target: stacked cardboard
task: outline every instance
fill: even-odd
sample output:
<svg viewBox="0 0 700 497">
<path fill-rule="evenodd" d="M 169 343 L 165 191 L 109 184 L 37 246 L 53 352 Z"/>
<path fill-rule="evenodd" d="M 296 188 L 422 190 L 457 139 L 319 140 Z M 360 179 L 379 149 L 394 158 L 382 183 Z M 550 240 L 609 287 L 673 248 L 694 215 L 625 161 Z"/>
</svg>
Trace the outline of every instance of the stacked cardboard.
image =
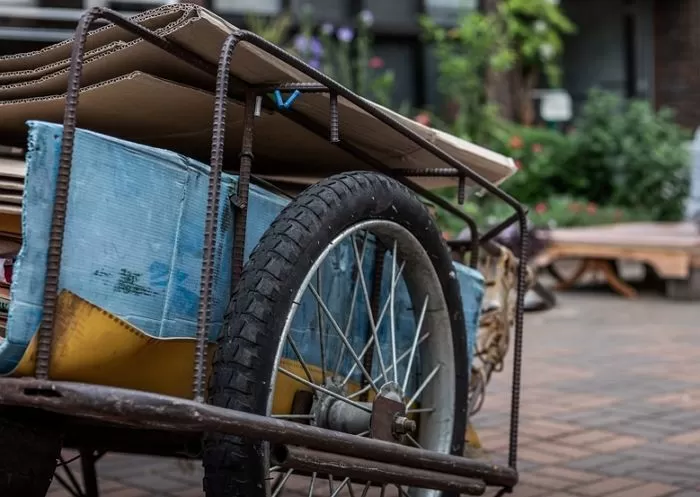
<svg viewBox="0 0 700 497">
<path fill-rule="evenodd" d="M 206 162 L 210 154 L 215 76 L 192 67 L 157 47 L 113 25 L 107 25 L 88 35 L 78 111 L 78 126 L 136 142 L 173 150 Z M 62 123 L 72 40 L 39 51 L 0 59 L 0 142 L 22 147 L 26 138 L 26 120 L 31 119 Z M 368 168 L 354 157 L 328 141 L 328 133 L 319 136 L 293 123 L 281 112 L 265 112 L 256 121 L 254 173 L 264 176 L 307 183 L 338 172 Z M 134 18 L 139 23 L 216 65 L 222 44 L 236 28 L 210 12 L 194 5 L 174 4 L 153 9 Z M 340 99 L 340 127 L 341 139 L 367 152 L 390 167 L 407 168 L 446 167 L 446 164 L 348 101 Z M 489 180 L 498 183 L 516 171 L 512 160 L 472 144 L 438 132 L 406 118 L 393 114 L 402 123 L 471 167 Z M 258 84 L 311 81 L 309 77 L 249 43 L 240 43 L 233 56 L 231 73 L 244 82 Z M 228 169 L 235 169 L 241 141 L 243 105 L 232 99 L 229 103 L 225 147 Z M 294 102 L 294 109 L 327 129 L 329 116 L 329 96 L 320 94 L 304 94 Z M 442 178 L 436 180 L 420 179 L 424 186 L 445 186 L 454 180 Z"/>
<path fill-rule="evenodd" d="M 23 160 L 14 158 L 0 157 L 0 213 L 20 215 L 21 211 L 22 195 L 24 186 L 25 164 Z"/>
</svg>

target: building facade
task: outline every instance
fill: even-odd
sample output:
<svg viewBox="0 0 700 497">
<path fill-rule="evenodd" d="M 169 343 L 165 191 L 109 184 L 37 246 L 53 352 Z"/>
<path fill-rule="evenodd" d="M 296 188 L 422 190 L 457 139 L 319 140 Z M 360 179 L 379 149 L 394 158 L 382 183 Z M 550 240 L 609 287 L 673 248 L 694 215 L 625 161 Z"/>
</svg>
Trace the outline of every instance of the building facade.
<svg viewBox="0 0 700 497">
<path fill-rule="evenodd" d="M 577 34 L 567 38 L 563 61 L 565 89 L 571 94 L 576 109 L 584 100 L 589 88 L 599 87 L 627 97 L 648 99 L 658 106 L 670 106 L 676 110 L 679 122 L 690 129 L 700 126 L 700 0 L 561 0 L 562 8 L 578 27 Z M 374 30 L 376 52 L 396 74 L 396 103 L 409 102 L 418 108 L 435 104 L 437 96 L 436 70 L 430 49 L 421 42 L 418 16 L 428 13 L 442 23 L 451 24 L 466 10 L 478 8 L 479 0 L 196 0 L 236 24 L 242 26 L 245 13 L 273 16 L 283 11 L 300 12 L 304 4 L 312 3 L 317 20 L 338 25 L 351 24 L 358 13 L 364 9 L 372 11 L 375 19 Z M 96 4 L 131 12 L 143 10 L 164 3 L 157 0 L 0 0 L 0 55 L 36 49 L 69 37 L 81 10 Z"/>
</svg>

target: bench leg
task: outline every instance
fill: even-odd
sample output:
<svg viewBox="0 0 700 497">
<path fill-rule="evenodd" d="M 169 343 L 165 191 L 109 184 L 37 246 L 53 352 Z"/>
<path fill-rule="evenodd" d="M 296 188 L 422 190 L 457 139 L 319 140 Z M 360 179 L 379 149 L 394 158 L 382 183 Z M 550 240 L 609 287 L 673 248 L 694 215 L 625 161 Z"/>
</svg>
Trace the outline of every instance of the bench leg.
<svg viewBox="0 0 700 497">
<path fill-rule="evenodd" d="M 594 260 L 596 261 L 591 261 L 593 266 L 601 272 L 609 286 L 618 293 L 628 298 L 636 298 L 638 295 L 637 291 L 632 287 L 626 283 L 620 278 L 615 266 L 609 260 Z"/>
<path fill-rule="evenodd" d="M 584 259 L 580 263 L 573 275 L 569 277 L 562 276 L 558 271 L 554 270 L 557 278 L 559 280 L 555 288 L 556 290 L 561 291 L 567 290 L 575 286 L 579 279 L 587 273 L 591 268 L 591 264 L 592 260 Z"/>
<path fill-rule="evenodd" d="M 580 264 L 572 276 L 565 278 L 559 276 L 560 280 L 554 289 L 561 291 L 572 288 L 587 273 L 597 271 L 601 273 L 605 279 L 606 283 L 616 292 L 628 298 L 635 298 L 639 295 L 636 290 L 621 279 L 614 261 L 603 259 L 583 259 Z"/>
</svg>

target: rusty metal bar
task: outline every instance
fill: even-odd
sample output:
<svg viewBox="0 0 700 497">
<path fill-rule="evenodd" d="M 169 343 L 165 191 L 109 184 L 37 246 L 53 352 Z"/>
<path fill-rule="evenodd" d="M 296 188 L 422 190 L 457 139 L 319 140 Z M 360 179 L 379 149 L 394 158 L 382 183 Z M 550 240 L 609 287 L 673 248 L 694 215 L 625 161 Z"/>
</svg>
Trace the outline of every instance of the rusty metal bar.
<svg viewBox="0 0 700 497">
<path fill-rule="evenodd" d="M 389 463 L 374 461 L 369 461 L 363 458 L 339 455 L 293 446 L 278 445 L 273 448 L 271 455 L 273 463 L 287 469 L 293 469 L 308 472 L 316 472 L 322 474 L 331 474 L 335 477 L 346 478 L 379 484 L 395 484 L 472 495 L 483 495 L 487 486 L 481 481 L 459 476 L 423 469 L 407 467 Z"/>
<path fill-rule="evenodd" d="M 310 449 L 348 456 L 360 455 L 369 460 L 434 471 L 481 480 L 490 485 L 512 487 L 517 483 L 518 475 L 514 469 L 465 458 L 342 433 L 275 418 L 222 408 L 189 400 L 145 392 L 103 386 L 66 382 L 56 382 L 26 378 L 7 378 L 0 381 L 0 404 L 7 406 L 33 407 L 68 415 L 122 425 L 179 432 L 220 432 L 280 444 L 303 446 Z"/>
<path fill-rule="evenodd" d="M 460 176 L 460 174 L 458 170 L 454 168 L 430 168 L 420 169 L 402 168 L 398 168 L 393 170 L 398 174 L 400 174 L 409 177 L 452 177 L 456 178 Z"/>
<path fill-rule="evenodd" d="M 216 243 L 216 238 L 221 186 L 221 176 L 223 165 L 227 107 L 227 96 L 229 84 L 229 67 L 238 39 L 233 35 L 227 38 L 223 46 L 217 76 L 215 102 L 213 114 L 213 124 L 207 206 L 206 211 L 200 283 L 200 290 L 195 349 L 193 387 L 193 396 L 196 401 L 203 402 L 205 389 L 204 385 L 206 377 L 206 342 L 208 338 L 208 330 L 211 314 L 211 296 L 214 273 L 214 250 Z"/>
<path fill-rule="evenodd" d="M 243 124 L 243 135 L 240 156 L 239 171 L 237 189 L 234 204 L 237 210 L 234 216 L 234 242 L 232 258 L 232 286 L 236 285 L 240 279 L 243 267 L 243 262 L 246 234 L 249 192 L 253 155 L 255 93 L 247 91 Z"/>
</svg>

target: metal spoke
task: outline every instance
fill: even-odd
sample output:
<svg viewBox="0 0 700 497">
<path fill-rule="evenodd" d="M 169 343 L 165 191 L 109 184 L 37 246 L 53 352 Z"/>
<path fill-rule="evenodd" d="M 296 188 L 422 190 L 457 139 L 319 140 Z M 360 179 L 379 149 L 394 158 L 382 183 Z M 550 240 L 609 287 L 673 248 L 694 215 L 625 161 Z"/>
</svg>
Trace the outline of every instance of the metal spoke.
<svg viewBox="0 0 700 497">
<path fill-rule="evenodd" d="M 316 482 L 317 474 L 318 473 L 314 472 L 313 471 L 309 487 L 308 497 L 313 497 L 315 482 Z"/>
<path fill-rule="evenodd" d="M 310 382 L 299 376 L 281 367 L 278 367 L 278 371 L 283 374 L 311 388 L 349 404 L 366 412 L 372 413 L 372 409 L 364 405 L 354 401 L 323 387 Z"/>
<path fill-rule="evenodd" d="M 70 493 L 72 497 L 86 497 L 79 488 L 73 488 L 68 481 L 67 481 L 59 474 L 55 472 L 54 476 L 59 483 L 64 489 Z"/>
<path fill-rule="evenodd" d="M 361 360 L 374 342 L 376 334 L 373 334 L 369 339 L 359 356 Z M 391 301 L 387 301 L 379 315 L 376 325 L 377 329 L 381 324 Z M 400 279 L 405 266 L 405 262 L 402 262 L 401 266 L 399 269 L 398 274 L 392 284 L 392 288 L 395 288 Z M 355 370 L 357 364 L 353 364 L 350 370 L 341 384 L 341 386 L 345 385 L 348 382 Z M 375 384 L 384 376 L 380 375 L 375 380 Z M 389 366 L 387 372 L 391 370 L 393 366 Z"/>
<path fill-rule="evenodd" d="M 309 414 L 276 414 L 278 415 L 273 415 L 270 417 L 281 419 L 295 420 L 296 419 L 310 420 L 315 419 L 315 415 Z"/>
<path fill-rule="evenodd" d="M 272 472 L 276 472 L 283 468 L 280 466 L 272 466 L 269 471 Z"/>
<path fill-rule="evenodd" d="M 350 310 L 344 333 L 346 337 L 348 337 L 353 320 L 355 305 L 357 298 L 357 293 L 359 289 L 359 275 L 363 273 L 363 266 L 369 232 L 365 231 L 362 247 L 362 251 L 359 263 L 358 271 L 353 284 L 353 291 Z M 345 349 L 340 347 L 338 354 L 334 370 L 336 373 L 340 369 Z"/>
<path fill-rule="evenodd" d="M 275 482 L 273 491 L 271 497 L 277 497 L 280 493 L 284 486 L 291 476 L 293 472 L 293 469 L 289 469 L 283 476 L 278 477 L 278 481 Z"/>
<path fill-rule="evenodd" d="M 321 368 L 322 378 L 322 383 L 326 385 L 325 353 L 325 344 L 324 329 L 325 329 L 323 317 L 320 307 L 320 298 L 317 301 L 317 313 L 319 329 L 320 355 Z M 320 292 L 322 292 L 321 277 L 321 272 L 322 264 L 317 270 L 316 274 L 317 286 Z"/>
<path fill-rule="evenodd" d="M 361 495 L 361 497 L 366 497 L 368 492 L 371 487 L 371 481 L 368 481 L 365 486 Z"/>
<path fill-rule="evenodd" d="M 365 431 L 360 433 L 359 433 L 355 436 L 363 437 L 368 436 L 370 433 L 370 431 Z"/>
<path fill-rule="evenodd" d="M 380 342 L 378 338 L 378 331 L 373 315 L 371 301 L 364 276 L 364 274 L 360 274 L 360 281 L 364 296 L 369 318 L 371 330 L 376 344 L 376 349 L 382 373 L 384 378 L 387 379 L 387 373 L 381 350 Z M 355 256 L 356 262 L 360 261 L 357 245 L 353 238 L 353 249 Z"/>
<path fill-rule="evenodd" d="M 351 399 L 356 397 L 369 390 L 369 386 L 365 386 L 364 388 L 348 396 L 347 398 Z M 398 357 L 397 362 L 399 364 L 409 355 L 410 351 L 408 350 Z M 421 337 L 418 343 L 420 346 L 430 335 L 430 333 L 427 333 Z M 375 378 L 375 382 L 378 382 L 381 378 L 381 374 Z"/>
<path fill-rule="evenodd" d="M 391 271 L 390 300 L 390 333 L 391 341 L 392 361 L 394 377 L 394 382 L 398 384 L 398 373 L 396 349 L 395 311 L 395 288 L 393 283 L 395 279 L 397 252 L 397 243 L 394 239 L 393 249 Z"/>
<path fill-rule="evenodd" d="M 312 292 L 326 315 L 345 346 L 347 347 L 350 354 L 374 390 L 378 393 L 378 388 L 374 382 L 369 372 L 365 368 L 360 359 L 355 352 L 347 337 L 345 337 L 336 320 L 335 320 L 327 307 L 314 287 L 310 285 L 309 288 Z"/>
<path fill-rule="evenodd" d="M 437 364 L 419 387 L 406 405 L 407 409 L 411 407 L 416 401 L 420 395 L 423 391 L 437 374 L 441 368 L 441 364 Z"/>
<path fill-rule="evenodd" d="M 350 495 L 350 497 L 355 497 L 355 494 L 352 486 L 352 482 L 351 481 L 347 484 L 348 492 Z"/>
<path fill-rule="evenodd" d="M 402 387 L 402 391 L 405 393 L 406 391 L 415 354 L 418 345 L 418 341 L 421 331 L 426 313 L 429 299 L 429 295 L 426 295 L 419 319 L 416 327 L 416 331 L 414 335 L 414 340 L 412 346 L 410 350 L 410 356 L 405 375 L 404 380 Z"/>
<path fill-rule="evenodd" d="M 362 360 L 369 349 L 374 342 L 374 338 L 373 336 L 369 338 L 367 343 L 359 355 L 359 359 Z M 351 368 L 343 380 L 340 386 L 344 386 L 349 381 L 357 366 L 354 362 Z M 372 385 L 366 385 L 366 391 L 370 389 Z M 380 380 L 376 379 L 375 383 Z"/>
<path fill-rule="evenodd" d="M 434 412 L 436 408 L 418 408 L 416 409 L 409 409 L 405 412 L 408 414 L 430 413 Z"/>
<path fill-rule="evenodd" d="M 332 495 L 329 497 L 337 497 L 341 490 L 347 485 L 350 490 L 350 478 L 345 478 L 335 491 L 333 491 Z M 332 482 L 332 475 L 330 478 Z M 352 493 L 351 489 L 350 492 Z"/>
<path fill-rule="evenodd" d="M 407 433 L 406 436 L 409 441 L 417 448 L 423 449 L 419 442 L 414 439 L 411 435 Z"/>
<path fill-rule="evenodd" d="M 308 366 L 304 360 L 298 347 L 292 337 L 290 333 L 287 334 L 287 339 L 293 351 L 301 365 L 309 381 L 312 382 L 314 381 Z"/>
<path fill-rule="evenodd" d="M 74 489 L 78 496 L 83 496 L 84 494 L 80 484 L 78 483 L 77 479 L 74 474 L 70 468 L 69 463 L 67 463 L 61 454 L 59 457 L 62 464 L 61 466 L 63 469 L 66 475 L 72 484 Z M 67 485 L 62 485 L 65 487 Z"/>
</svg>

